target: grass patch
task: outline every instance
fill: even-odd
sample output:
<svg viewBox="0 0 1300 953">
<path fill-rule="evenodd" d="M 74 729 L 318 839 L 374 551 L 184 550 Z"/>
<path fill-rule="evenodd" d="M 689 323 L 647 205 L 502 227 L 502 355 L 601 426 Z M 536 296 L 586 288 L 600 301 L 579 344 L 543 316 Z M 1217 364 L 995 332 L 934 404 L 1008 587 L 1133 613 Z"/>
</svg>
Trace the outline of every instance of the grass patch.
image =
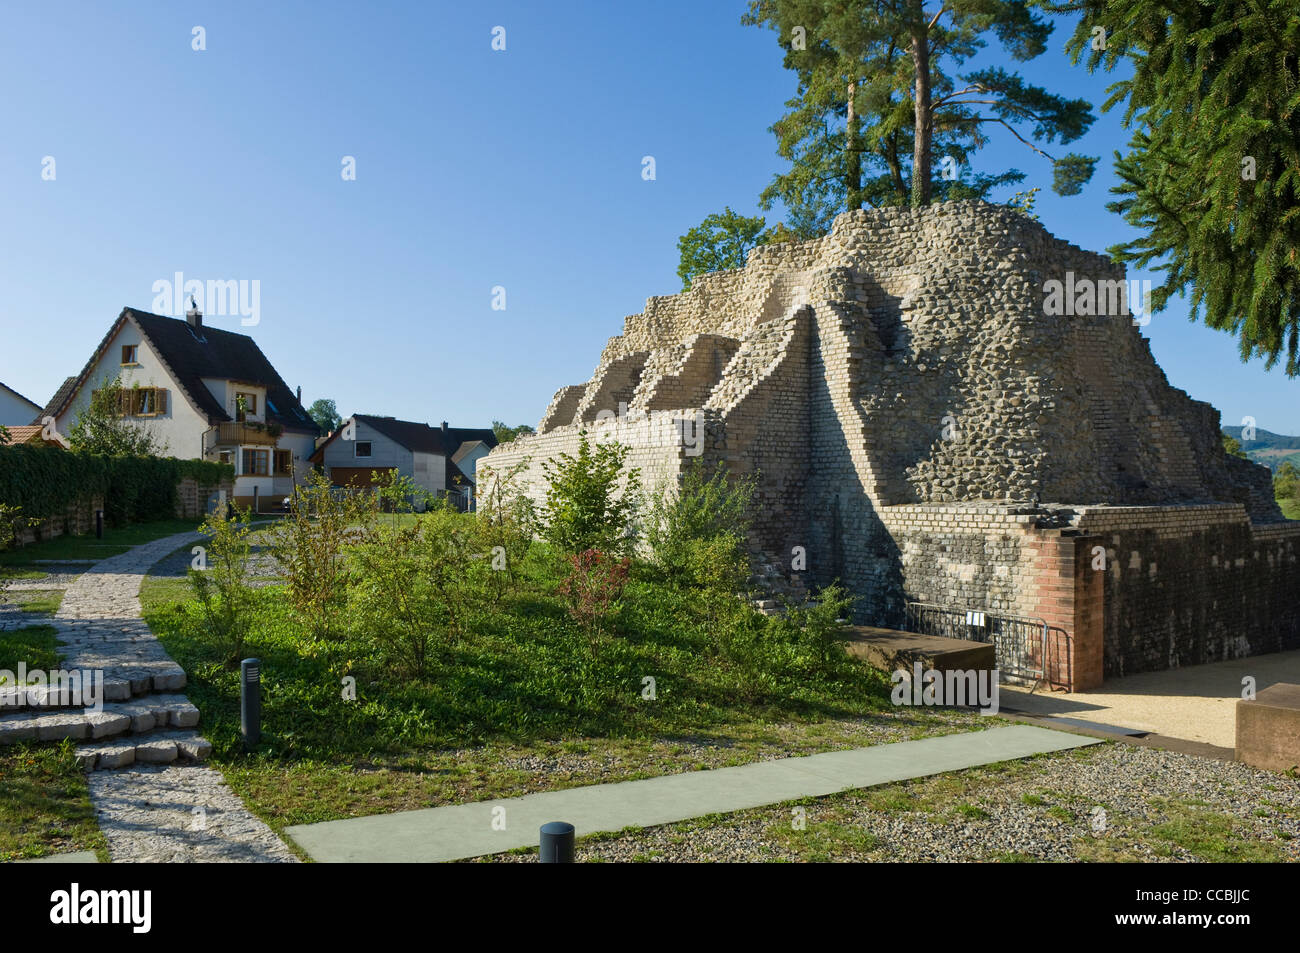
<svg viewBox="0 0 1300 953">
<path fill-rule="evenodd" d="M 64 535 L 23 547 L 0 553 L 0 567 L 19 567 L 30 566 L 38 560 L 79 560 L 93 562 L 124 553 L 135 546 L 174 534 L 196 531 L 198 520 L 163 520 L 113 529 L 105 528 L 102 540 L 92 534 L 77 536 Z"/>
<path fill-rule="evenodd" d="M 238 673 L 223 666 L 217 651 L 200 633 L 195 606 L 185 579 L 147 577 L 141 595 L 145 619 L 189 677 L 186 694 L 202 711 L 202 728 L 230 785 L 271 827 L 517 795 L 535 791 L 747 763 L 779 745 L 783 754 L 800 754 L 879 741 L 878 720 L 896 740 L 905 733 L 928 735 L 987 726 L 976 716 L 949 711 L 898 711 L 889 705 L 886 677 L 849 656 L 825 665 L 774 627 L 767 647 L 779 663 L 746 670 L 724 656 L 699 607 L 700 594 L 661 582 L 649 571 L 636 571 L 608 633 L 593 647 L 553 591 L 558 580 L 542 559 L 527 567 L 528 584 L 472 619 L 467 637 L 450 647 L 424 679 L 400 679 L 383 669 L 369 633 L 350 633 L 336 641 L 313 641 L 303 633 L 278 585 L 255 590 L 256 619 L 244 653 L 263 662 L 263 744 L 249 755 L 239 747 Z M 656 698 L 643 698 L 644 676 L 655 677 Z M 344 699 L 344 677 L 355 678 L 356 700 Z"/>
<path fill-rule="evenodd" d="M 18 608 L 23 613 L 30 616 L 52 616 L 57 612 L 63 597 L 63 590 L 21 590 L 19 591 L 10 591 L 5 594 L 7 601 Z"/>
<path fill-rule="evenodd" d="M 0 751 L 0 832 L 0 862 L 82 850 L 94 850 L 102 862 L 108 861 L 107 842 L 96 823 L 85 773 L 76 762 L 73 742 L 4 746 Z"/>
<path fill-rule="evenodd" d="M 57 631 L 54 627 L 42 625 L 0 632 L 0 669 L 16 673 L 19 663 L 24 663 L 28 669 L 47 671 L 57 668 L 61 658 L 56 639 Z"/>
</svg>

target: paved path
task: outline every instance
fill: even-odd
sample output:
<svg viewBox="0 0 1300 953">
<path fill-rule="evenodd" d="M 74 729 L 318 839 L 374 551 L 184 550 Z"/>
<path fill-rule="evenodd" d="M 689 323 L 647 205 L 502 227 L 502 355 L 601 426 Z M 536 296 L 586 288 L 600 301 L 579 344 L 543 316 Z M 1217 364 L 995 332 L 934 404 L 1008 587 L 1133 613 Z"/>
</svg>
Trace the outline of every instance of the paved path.
<svg viewBox="0 0 1300 953">
<path fill-rule="evenodd" d="M 1025 725 L 1015 725 L 933 738 L 634 781 L 588 786 L 507 799 L 296 826 L 285 831 L 317 862 L 439 862 L 486 855 L 538 844 L 540 825 L 554 820 L 574 823 L 578 836 L 630 827 L 646 827 L 881 784 L 1099 743 L 1096 739 Z"/>
<path fill-rule="evenodd" d="M 1257 691 L 1279 682 L 1300 683 L 1300 649 L 1193 666 L 1107 679 L 1100 690 L 1075 693 L 1058 693 L 1042 690 L 1032 693 L 1003 684 L 1001 706 L 1035 715 L 1063 717 L 1118 726 L 1231 749 L 1235 747 L 1236 701 L 1241 698 L 1243 676 L 1254 677 Z"/>
<path fill-rule="evenodd" d="M 297 859 L 265 824 L 248 812 L 215 769 L 198 765 L 137 765 L 129 768 L 91 772 L 90 793 L 100 827 L 108 839 L 112 861 L 293 861 Z M 106 677 L 129 681 L 137 687 L 151 683 L 154 690 L 173 690 L 184 685 L 185 675 L 142 620 L 138 589 L 149 568 L 178 548 L 201 541 L 199 534 L 183 533 L 146 543 L 94 565 L 69 585 L 54 621 L 65 658 L 63 668 L 103 669 Z"/>
</svg>

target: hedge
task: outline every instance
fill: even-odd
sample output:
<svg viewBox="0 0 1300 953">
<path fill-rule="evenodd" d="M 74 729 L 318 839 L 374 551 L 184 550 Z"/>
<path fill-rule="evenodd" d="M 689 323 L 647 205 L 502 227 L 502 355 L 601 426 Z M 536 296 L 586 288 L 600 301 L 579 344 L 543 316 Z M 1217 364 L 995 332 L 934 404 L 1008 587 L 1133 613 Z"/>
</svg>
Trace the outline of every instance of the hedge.
<svg viewBox="0 0 1300 953">
<path fill-rule="evenodd" d="M 192 478 L 201 486 L 215 486 L 234 479 L 233 466 L 209 461 L 153 457 L 108 456 L 70 452 L 56 447 L 0 446 L 0 503 L 21 507 L 24 518 L 44 519 L 63 516 L 71 505 L 88 502 L 95 497 L 102 498 L 106 521 L 111 527 L 175 517 L 178 485 L 183 479 Z"/>
</svg>

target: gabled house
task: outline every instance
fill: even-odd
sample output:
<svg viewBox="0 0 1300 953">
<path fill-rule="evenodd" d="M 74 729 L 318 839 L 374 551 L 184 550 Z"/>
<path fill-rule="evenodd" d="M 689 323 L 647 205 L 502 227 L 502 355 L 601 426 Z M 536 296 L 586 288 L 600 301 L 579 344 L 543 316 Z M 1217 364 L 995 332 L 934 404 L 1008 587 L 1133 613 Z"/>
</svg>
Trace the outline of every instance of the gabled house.
<svg viewBox="0 0 1300 953">
<path fill-rule="evenodd" d="M 228 462 L 236 468 L 235 501 L 263 509 L 278 505 L 306 475 L 319 429 L 301 405 L 298 393 L 292 392 L 250 336 L 204 326 L 202 314 L 193 308 L 183 321 L 125 307 L 78 375 L 64 382 L 41 416 L 53 416 L 57 430 L 65 435 L 106 379 L 120 378 L 124 387 L 121 415 L 150 429 L 170 456 Z"/>
<path fill-rule="evenodd" d="M 68 449 L 68 443 L 62 435 L 54 431 L 47 431 L 40 425 L 7 426 L 9 438 L 7 445 L 12 446 L 23 444 L 38 446 L 50 446 Z"/>
<path fill-rule="evenodd" d="M 40 406 L 31 401 L 4 384 L 0 381 L 0 426 L 10 427 L 28 425 L 35 421 L 41 410 Z"/>
<path fill-rule="evenodd" d="M 456 497 L 457 506 L 468 508 L 473 498 L 475 462 L 498 444 L 492 429 L 452 428 L 444 421 L 439 429 L 421 423 L 380 416 L 355 414 L 319 446 L 311 458 L 337 486 L 367 487 L 373 484 L 377 473 L 395 471 L 429 492 Z"/>
</svg>

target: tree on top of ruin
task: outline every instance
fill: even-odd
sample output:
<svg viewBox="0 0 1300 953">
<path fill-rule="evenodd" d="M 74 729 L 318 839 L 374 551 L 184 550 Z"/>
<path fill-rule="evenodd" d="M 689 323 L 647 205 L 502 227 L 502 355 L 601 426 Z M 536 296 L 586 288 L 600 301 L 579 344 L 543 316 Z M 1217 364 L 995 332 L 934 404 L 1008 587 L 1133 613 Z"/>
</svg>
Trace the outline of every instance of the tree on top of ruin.
<svg viewBox="0 0 1300 953">
<path fill-rule="evenodd" d="M 1052 25 L 1016 0 L 953 0 L 927 8 L 923 0 L 752 0 L 741 23 L 773 28 L 785 53 L 785 66 L 798 74 L 798 94 L 786 104 L 790 110 L 773 127 L 780 155 L 792 162 L 790 171 L 777 175 L 760 198 L 765 209 L 779 199 L 789 211 L 788 225 L 803 238 L 824 234 L 837 213 L 868 206 L 927 205 L 934 199 L 984 198 L 995 187 L 1022 181 L 1025 175 L 1014 169 L 989 174 L 970 171 L 968 163 L 998 126 L 1038 154 L 1050 157 L 1037 143 L 1072 142 L 1086 133 L 1095 117 L 1087 100 L 1062 98 L 998 66 L 959 74 L 952 72 L 985 47 L 991 34 L 1017 62 L 1042 54 Z M 1077 194 L 1091 176 L 1096 158 L 1073 154 L 1054 158 L 1054 190 L 1063 195 Z"/>
</svg>

